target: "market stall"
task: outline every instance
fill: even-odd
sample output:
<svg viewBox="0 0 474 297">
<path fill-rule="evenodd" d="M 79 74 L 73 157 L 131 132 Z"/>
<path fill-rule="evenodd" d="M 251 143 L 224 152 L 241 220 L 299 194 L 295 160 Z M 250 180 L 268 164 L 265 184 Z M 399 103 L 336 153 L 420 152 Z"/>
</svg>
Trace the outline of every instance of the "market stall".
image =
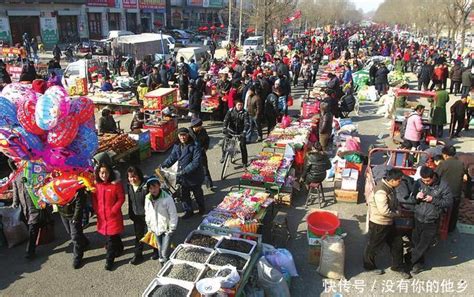
<svg viewBox="0 0 474 297">
<path fill-rule="evenodd" d="M 150 141 L 152 150 L 158 152 L 163 152 L 169 149 L 174 144 L 177 139 L 178 120 L 162 112 L 168 107 L 174 106 L 177 101 L 177 89 L 173 88 L 160 88 L 146 94 L 143 102 L 144 104 L 143 109 L 145 113 L 145 123 L 143 128 L 150 131 Z"/>
<path fill-rule="evenodd" d="M 99 136 L 99 147 L 97 153 L 107 152 L 115 163 L 122 159 L 131 158 L 135 154 L 139 153 L 139 159 L 143 160 L 149 157 L 151 153 L 150 149 L 149 132 L 147 131 L 142 133 L 141 139 L 139 134 L 104 134 Z M 148 137 L 144 136 L 148 134 Z"/>
<path fill-rule="evenodd" d="M 129 113 L 134 110 L 139 110 L 141 107 L 133 93 L 129 91 L 114 91 L 108 92 L 96 91 L 88 96 L 94 103 L 95 106 L 98 111 L 102 109 L 107 106 L 112 109 L 115 114 L 124 114 Z"/>
</svg>

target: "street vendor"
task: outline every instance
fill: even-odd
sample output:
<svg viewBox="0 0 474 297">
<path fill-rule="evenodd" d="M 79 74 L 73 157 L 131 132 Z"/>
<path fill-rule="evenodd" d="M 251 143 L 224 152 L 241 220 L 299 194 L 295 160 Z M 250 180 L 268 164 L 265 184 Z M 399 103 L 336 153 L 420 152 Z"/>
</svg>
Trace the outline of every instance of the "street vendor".
<svg viewBox="0 0 474 297">
<path fill-rule="evenodd" d="M 308 152 L 302 175 L 300 181 L 305 183 L 308 187 L 312 183 L 319 183 L 323 182 L 326 177 L 327 170 L 331 169 L 331 163 L 328 156 L 322 149 L 321 145 L 317 142 L 312 148 L 310 152 Z"/>
<path fill-rule="evenodd" d="M 188 128 L 180 128 L 178 131 L 179 142 L 175 144 L 171 153 L 167 159 L 160 165 L 164 168 L 170 168 L 176 162 L 178 162 L 177 183 L 181 185 L 181 198 L 185 212 L 185 215 L 181 218 L 188 219 L 194 215 L 190 193 L 193 192 L 195 198 L 199 208 L 199 214 L 204 214 L 205 210 L 204 195 L 201 187 L 204 180 L 203 170 L 201 160 L 201 146 L 190 137 Z"/>
<path fill-rule="evenodd" d="M 431 115 L 432 119 L 431 120 L 432 134 L 434 137 L 441 138 L 443 137 L 443 127 L 447 122 L 446 106 L 449 99 L 449 95 L 447 91 L 441 88 L 441 84 L 436 84 L 436 94 L 435 98 L 429 98 L 428 100 L 431 104 Z"/>
<path fill-rule="evenodd" d="M 375 261 L 376 254 L 380 252 L 385 242 L 389 245 L 392 259 L 392 263 L 391 270 L 397 272 L 399 276 L 405 279 L 410 278 L 410 274 L 404 271 L 403 254 L 403 243 L 401 235 L 397 234 L 396 230 L 393 223 L 393 218 L 397 216 L 397 201 L 395 189 L 401 184 L 403 173 L 398 169 L 389 169 L 386 173 L 383 179 L 377 185 L 374 191 L 374 194 L 369 196 L 367 200 L 369 217 L 369 239 L 363 257 L 364 269 L 378 275 L 383 274 L 383 270 L 377 268 Z"/>
<path fill-rule="evenodd" d="M 111 110 L 108 108 L 104 108 L 102 111 L 102 115 L 100 119 L 99 120 L 99 133 L 108 133 L 117 134 L 118 130 L 117 125 L 112 115 L 111 114 Z"/>
</svg>

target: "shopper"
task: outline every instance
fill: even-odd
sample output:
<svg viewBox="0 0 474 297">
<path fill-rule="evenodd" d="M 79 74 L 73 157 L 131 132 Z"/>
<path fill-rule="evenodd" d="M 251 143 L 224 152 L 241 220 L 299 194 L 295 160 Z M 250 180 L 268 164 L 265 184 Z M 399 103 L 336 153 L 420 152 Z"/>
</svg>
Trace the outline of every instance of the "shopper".
<svg viewBox="0 0 474 297">
<path fill-rule="evenodd" d="M 204 173 L 204 182 L 208 189 L 215 190 L 212 178 L 209 169 L 207 154 L 208 148 L 209 150 L 210 139 L 208 135 L 207 130 L 203 127 L 203 123 L 201 119 L 193 119 L 191 122 L 191 126 L 189 130 L 190 131 L 190 135 L 196 143 L 200 146 L 202 150 L 201 161 Z"/>
<path fill-rule="evenodd" d="M 432 135 L 437 138 L 443 138 L 443 126 L 447 123 L 446 106 L 449 99 L 449 95 L 447 91 L 441 89 L 441 85 L 437 83 L 436 88 L 436 94 L 435 98 L 429 98 L 428 100 L 431 104 L 431 115 Z"/>
<path fill-rule="evenodd" d="M 181 218 L 187 219 L 194 215 L 190 194 L 192 191 L 199 208 L 199 214 L 205 214 L 205 204 L 203 191 L 201 187 L 204 180 L 203 170 L 201 161 L 202 155 L 202 148 L 190 137 L 188 128 L 179 128 L 178 131 L 179 142 L 175 144 L 171 153 L 161 166 L 164 168 L 168 168 L 178 161 L 177 182 L 180 185 L 181 199 L 186 214 Z"/>
<path fill-rule="evenodd" d="M 450 138 L 456 137 L 460 137 L 460 133 L 465 126 L 465 122 L 467 117 L 467 96 L 464 95 L 452 105 L 450 109 L 451 113 L 451 120 L 450 129 L 449 134 L 450 132 Z"/>
<path fill-rule="evenodd" d="M 133 224 L 135 239 L 134 257 L 128 262 L 133 265 L 139 265 L 143 260 L 143 243 L 140 241 L 144 236 L 146 232 L 145 211 L 144 207 L 145 203 L 145 198 L 148 193 L 145 183 L 145 179 L 143 173 L 139 167 L 135 166 L 130 166 L 127 170 L 128 182 L 126 186 L 126 190 L 128 199 L 129 213 L 129 217 Z"/>
<path fill-rule="evenodd" d="M 328 147 L 332 133 L 332 129 L 333 115 L 329 109 L 329 105 L 325 102 L 320 103 L 320 115 L 321 113 L 319 124 L 319 141 L 321 144 L 323 151 L 327 151 L 329 147 Z"/>
<path fill-rule="evenodd" d="M 375 274 L 384 274 L 383 270 L 377 268 L 375 261 L 377 253 L 380 253 L 384 243 L 387 243 L 390 248 L 391 258 L 392 259 L 391 270 L 397 272 L 402 278 L 406 279 L 410 278 L 410 274 L 406 273 L 403 261 L 403 243 L 401 235 L 397 234 L 393 221 L 398 214 L 398 202 L 395 190 L 401 183 L 403 174 L 399 169 L 389 169 L 386 173 L 383 179 L 379 182 L 374 190 L 374 194 L 368 197 L 369 231 L 369 239 L 364 252 L 363 261 L 364 269 L 371 271 Z"/>
<path fill-rule="evenodd" d="M 97 231 L 106 237 L 106 245 L 107 251 L 105 269 L 111 271 L 113 268 L 114 261 L 116 257 L 120 256 L 124 248 L 120 235 L 124 228 L 121 208 L 125 200 L 125 196 L 122 186 L 116 180 L 115 172 L 109 164 L 102 163 L 97 166 L 95 173 L 96 177 L 96 192 L 94 193 L 92 201 L 95 212 L 97 216 Z"/>
<path fill-rule="evenodd" d="M 258 138 L 257 142 L 263 141 L 262 121 L 263 123 L 263 103 L 262 99 L 259 94 L 261 93 L 260 88 L 260 84 L 254 83 L 249 87 L 249 99 L 247 105 L 247 110 L 249 114 L 251 121 L 251 131 L 257 130 L 258 134 Z"/>
<path fill-rule="evenodd" d="M 160 182 L 157 178 L 153 177 L 147 180 L 146 186 L 149 192 L 146 197 L 145 202 L 145 219 L 149 231 L 153 232 L 157 239 L 159 249 L 154 249 L 152 257 L 153 260 L 159 259 L 160 264 L 168 261 L 168 252 L 173 234 L 177 228 L 178 220 L 177 210 L 173 199 L 167 191 L 161 188 Z"/>
<path fill-rule="evenodd" d="M 464 163 L 456 158 L 456 148 L 451 145 L 445 145 L 442 150 L 442 156 L 444 160 L 436 169 L 436 173 L 438 174 L 440 178 L 446 181 L 450 188 L 453 199 L 453 206 L 452 206 L 450 219 L 448 232 L 454 232 L 458 218 L 459 212 L 459 207 L 461 199 L 463 187 L 463 180 L 465 176 L 466 169 L 464 167 Z"/>
<path fill-rule="evenodd" d="M 424 270 L 424 256 L 430 247 L 438 232 L 440 218 L 442 214 L 448 210 L 452 206 L 453 202 L 452 194 L 448 184 L 443 180 L 429 167 L 423 166 L 420 171 L 421 179 L 420 188 L 416 197 L 417 203 L 415 207 L 414 220 L 414 229 L 412 235 L 412 241 L 413 247 L 411 257 L 412 268 L 411 271 L 412 274 L 418 274 Z"/>
<path fill-rule="evenodd" d="M 225 136 L 224 143 L 222 147 L 222 155 L 220 163 L 224 162 L 225 155 L 225 151 L 227 139 L 233 137 L 228 133 L 239 135 L 240 144 L 240 148 L 242 156 L 242 163 L 246 168 L 248 160 L 248 156 L 245 136 L 248 132 L 250 128 L 250 123 L 249 116 L 248 112 L 244 109 L 242 101 L 238 100 L 235 103 L 235 108 L 230 109 L 226 114 L 223 125 L 223 132 Z"/>
<path fill-rule="evenodd" d="M 404 141 L 404 146 L 407 148 L 416 148 L 420 145 L 420 141 L 422 137 L 423 128 L 422 117 L 425 107 L 422 105 L 417 105 L 414 112 L 407 117 L 406 122 L 406 127 L 404 133 L 402 137 Z"/>
</svg>

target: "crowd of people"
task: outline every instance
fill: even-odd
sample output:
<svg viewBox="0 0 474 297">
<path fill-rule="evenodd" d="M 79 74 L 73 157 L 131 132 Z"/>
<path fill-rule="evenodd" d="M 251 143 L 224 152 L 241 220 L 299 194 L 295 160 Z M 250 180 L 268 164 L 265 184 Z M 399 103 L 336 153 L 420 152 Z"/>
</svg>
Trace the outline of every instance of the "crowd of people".
<svg viewBox="0 0 474 297">
<path fill-rule="evenodd" d="M 128 197 L 129 217 L 133 222 L 135 239 L 135 251 L 129 263 L 136 265 L 142 262 L 144 245 L 141 241 L 147 230 L 151 230 L 157 237 L 159 248 L 154 250 L 152 259 L 164 262 L 168 259 L 171 241 L 180 221 L 195 216 L 190 193 L 197 202 L 199 214 L 206 214 L 206 208 L 202 184 L 214 189 L 206 152 L 209 148 L 209 137 L 203 125 L 200 102 L 213 84 L 219 97 L 218 119 L 222 121 L 223 139 L 239 136 L 243 167 L 248 165 L 247 143 L 249 134 L 256 130 L 258 142 L 263 140 L 265 129 L 267 136 L 288 112 L 293 88 L 300 86 L 311 91 L 322 62 L 345 58 L 344 71 L 341 77 L 331 72 L 321 101 L 316 145 L 307 158 L 302 178 L 305 183 L 322 182 L 330 165 L 327 153 L 330 149 L 333 119 L 341 115 L 341 98 L 356 92 L 352 74 L 363 68 L 364 60 L 371 56 L 380 55 L 391 58 L 395 68 L 403 72 L 413 71 L 418 75 L 418 89 L 432 90 L 436 88 L 436 100 L 431 101 L 433 136 L 443 138 L 443 126 L 446 122 L 446 104 L 449 100 L 446 79 L 451 78 L 450 92 L 463 97 L 451 108 L 458 126 L 450 136 L 458 136 L 474 112 L 474 100 L 470 95 L 472 77 L 470 56 L 467 65 L 460 55 L 453 58 L 453 50 L 400 39 L 390 32 L 375 27 L 366 29 L 350 27 L 343 29 L 335 29 L 317 36 L 296 37 L 285 49 L 278 49 L 276 44 L 270 43 L 263 55 L 251 53 L 242 57 L 235 54 L 235 47 L 230 47 L 227 59 L 204 58 L 200 61 L 169 60 L 154 64 L 146 61 L 124 60 L 118 55 L 113 57 L 112 68 L 115 75 L 122 75 L 122 65 L 138 83 L 138 101 L 149 91 L 174 84 L 179 90 L 181 99 L 188 100 L 192 118 L 189 128 L 178 128 L 178 141 L 161 167 L 167 168 L 178 162 L 177 181 L 185 214 L 179 219 L 173 198 L 156 177 L 146 178 L 140 168 L 133 166 L 127 169 L 124 188 L 119 174 L 108 160 L 97 161 L 95 170 L 96 190 L 93 194 L 81 189 L 71 204 L 58 209 L 74 247 L 73 268 L 80 269 L 89 241 L 82 231 L 87 225 L 91 205 L 97 217 L 97 232 L 106 237 L 107 248 L 105 270 L 113 270 L 115 258 L 125 250 L 121 238 L 124 228 L 122 206 Z M 467 181 L 466 166 L 457 159 L 454 147 L 446 145 L 439 154 L 442 161 L 435 170 L 426 166 L 420 167 L 418 188 L 415 192 L 414 231 L 410 235 L 412 248 L 408 256 L 403 254 L 402 236 L 395 230 L 394 219 L 398 213 L 395 192 L 404 175 L 398 168 L 387 171 L 371 197 L 366 197 L 369 209 L 369 239 L 363 259 L 365 269 L 381 273 L 374 261 L 384 242 L 390 246 L 392 258 L 392 270 L 397 271 L 405 278 L 410 276 L 408 272 L 418 273 L 423 270 L 423 257 L 436 235 L 441 215 L 448 209 L 452 209 L 450 231 L 455 229 L 463 180 Z M 30 230 L 30 237 L 26 254 L 27 258 L 34 258 L 40 213 L 50 210 L 38 210 L 32 205 L 19 175 L 14 188 L 14 206 L 21 206 Z M 419 147 L 423 136 L 422 117 L 425 106 L 419 105 L 407 120 L 404 138 L 406 147 Z M 370 80 L 381 96 L 387 92 L 389 68 L 383 63 L 375 63 L 370 70 Z M 104 112 L 98 128 L 100 132 L 118 132 L 109 112 Z M 111 75 L 108 64 L 104 63 L 99 71 L 102 77 L 102 91 L 109 91 Z M 11 83 L 4 67 L 0 63 L 0 78 L 3 84 Z M 34 83 L 39 77 L 31 70 L 27 70 L 23 79 Z M 51 61 L 51 67 L 59 67 L 59 58 L 55 52 L 55 59 Z M 45 83 L 58 83 L 53 72 Z M 349 42 L 354 33 L 363 36 L 355 42 Z M 136 128 L 141 127 L 138 120 L 131 124 Z M 220 162 L 224 161 L 224 147 Z M 452 63 L 451 71 L 447 66 Z"/>
</svg>

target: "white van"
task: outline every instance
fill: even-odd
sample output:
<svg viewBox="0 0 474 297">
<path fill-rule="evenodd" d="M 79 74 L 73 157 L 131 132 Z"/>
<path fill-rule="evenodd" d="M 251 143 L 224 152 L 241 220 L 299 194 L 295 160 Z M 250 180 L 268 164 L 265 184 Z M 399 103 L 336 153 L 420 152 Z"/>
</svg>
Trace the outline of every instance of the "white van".
<svg viewBox="0 0 474 297">
<path fill-rule="evenodd" d="M 247 54 L 251 52 L 254 52 L 259 55 L 263 54 L 264 50 L 264 40 L 262 36 L 256 36 L 254 37 L 250 37 L 244 41 L 243 50 L 245 54 Z"/>
<path fill-rule="evenodd" d="M 169 45 L 168 46 L 168 48 L 171 52 L 174 51 L 176 42 L 174 38 L 170 35 L 155 33 L 142 33 L 141 35 L 145 36 L 148 35 L 157 37 L 158 39 L 162 39 L 161 38 L 165 40 L 165 44 Z"/>
<path fill-rule="evenodd" d="M 187 48 L 180 48 L 177 53 L 176 57 L 176 61 L 178 61 L 179 62 L 181 57 L 183 57 L 185 62 L 189 64 L 191 59 L 194 59 L 196 63 L 200 66 L 201 66 L 201 58 L 205 56 L 208 60 L 210 56 L 208 52 L 206 47 L 189 47 Z"/>
<path fill-rule="evenodd" d="M 107 62 L 107 57 L 106 57 L 102 59 L 97 58 L 91 59 L 82 59 L 68 64 L 63 74 L 62 79 L 62 84 L 66 89 L 71 86 L 76 84 L 76 78 L 87 78 L 89 84 L 89 73 L 91 74 L 96 72 L 100 69 L 103 62 Z"/>
<path fill-rule="evenodd" d="M 130 31 L 118 30 L 110 30 L 108 34 L 106 39 L 103 41 L 110 41 L 111 39 L 116 38 L 123 36 L 133 35 L 136 34 Z"/>
</svg>

